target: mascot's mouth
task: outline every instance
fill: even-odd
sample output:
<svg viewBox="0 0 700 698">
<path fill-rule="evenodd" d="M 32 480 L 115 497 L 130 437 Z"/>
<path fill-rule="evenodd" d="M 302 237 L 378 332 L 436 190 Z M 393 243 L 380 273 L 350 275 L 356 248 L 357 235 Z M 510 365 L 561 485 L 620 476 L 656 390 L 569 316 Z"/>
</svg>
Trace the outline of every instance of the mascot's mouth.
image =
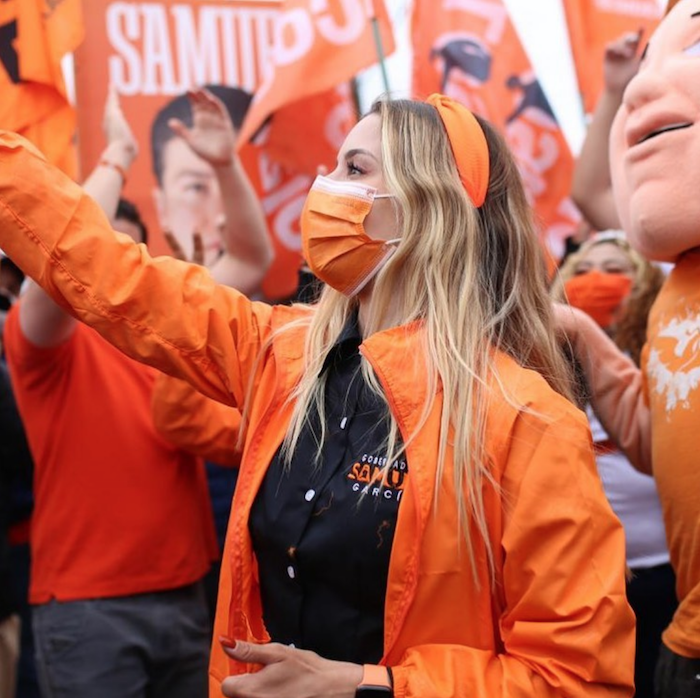
<svg viewBox="0 0 700 698">
<path fill-rule="evenodd" d="M 637 141 L 637 145 L 645 142 L 661 134 L 669 132 L 688 128 L 694 125 L 690 122 L 681 123 L 671 124 L 658 129 L 652 131 L 645 135 L 639 140 Z"/>
</svg>

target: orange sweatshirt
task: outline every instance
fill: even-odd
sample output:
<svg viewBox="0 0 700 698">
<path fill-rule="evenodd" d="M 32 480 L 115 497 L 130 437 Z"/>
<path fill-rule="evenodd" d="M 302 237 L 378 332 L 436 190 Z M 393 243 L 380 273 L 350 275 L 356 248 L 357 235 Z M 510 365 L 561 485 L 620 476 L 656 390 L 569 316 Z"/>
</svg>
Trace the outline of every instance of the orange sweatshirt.
<svg viewBox="0 0 700 698">
<path fill-rule="evenodd" d="M 642 370 L 638 369 L 588 317 L 578 311 L 564 310 L 564 328 L 569 330 L 576 354 L 583 364 L 593 395 L 596 411 L 608 432 L 620 445 L 634 464 L 644 472 L 653 472 L 662 506 L 672 566 L 676 572 L 679 606 L 669 627 L 663 635 L 663 642 L 677 654 L 695 658 L 700 657 L 700 518 L 697 511 L 700 498 L 700 470 L 697 466 L 696 447 L 700 409 L 700 252 L 692 250 L 679 259 L 656 300 L 649 317 L 647 342 L 642 353 Z"/>
<path fill-rule="evenodd" d="M 671 624 L 663 636 L 663 642 L 677 654 L 700 659 L 700 469 L 697 462 L 697 439 L 700 415 L 700 251 L 686 253 L 677 263 L 663 287 L 650 313 L 648 341 L 643 353 L 644 374 L 651 412 L 653 469 L 662 505 L 671 560 L 676 574 L 679 605 Z"/>
</svg>

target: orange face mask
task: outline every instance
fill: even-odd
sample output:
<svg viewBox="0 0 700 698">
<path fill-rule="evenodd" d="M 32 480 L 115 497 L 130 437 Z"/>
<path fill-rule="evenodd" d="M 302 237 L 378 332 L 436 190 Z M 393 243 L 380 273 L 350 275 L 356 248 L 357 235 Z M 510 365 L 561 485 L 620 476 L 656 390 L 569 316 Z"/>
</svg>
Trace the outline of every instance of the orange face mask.
<svg viewBox="0 0 700 698">
<path fill-rule="evenodd" d="M 597 271 L 591 271 L 572 278 L 565 283 L 566 294 L 571 305 L 587 313 L 603 328 L 609 327 L 613 322 L 615 313 L 628 295 L 632 286 L 632 281 L 628 276 L 618 273 L 605 273 Z"/>
<path fill-rule="evenodd" d="M 389 194 L 377 194 L 374 188 L 351 182 L 340 182 L 319 175 L 314 182 L 306 200 L 301 216 L 302 247 L 304 256 L 313 273 L 325 283 L 347 296 L 354 296 L 374 277 L 394 253 L 399 240 L 376 240 L 369 237 L 364 230 L 364 222 L 376 198 L 389 198 Z"/>
</svg>

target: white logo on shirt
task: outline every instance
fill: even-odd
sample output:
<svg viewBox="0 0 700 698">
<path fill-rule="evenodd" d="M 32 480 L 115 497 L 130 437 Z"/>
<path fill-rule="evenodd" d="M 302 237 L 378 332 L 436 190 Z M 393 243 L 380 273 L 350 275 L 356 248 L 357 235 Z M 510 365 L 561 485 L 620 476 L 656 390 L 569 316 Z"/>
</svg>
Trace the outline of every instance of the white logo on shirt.
<svg viewBox="0 0 700 698">
<path fill-rule="evenodd" d="M 700 386 L 700 314 L 693 314 L 689 311 L 684 318 L 677 316 L 659 330 L 652 345 L 647 365 L 647 373 L 651 389 L 658 395 L 664 399 L 667 417 L 677 408 L 690 409 L 690 393 Z M 678 366 L 675 372 L 663 359 L 661 349 L 655 346 L 660 339 L 675 340 L 673 364 Z"/>
</svg>

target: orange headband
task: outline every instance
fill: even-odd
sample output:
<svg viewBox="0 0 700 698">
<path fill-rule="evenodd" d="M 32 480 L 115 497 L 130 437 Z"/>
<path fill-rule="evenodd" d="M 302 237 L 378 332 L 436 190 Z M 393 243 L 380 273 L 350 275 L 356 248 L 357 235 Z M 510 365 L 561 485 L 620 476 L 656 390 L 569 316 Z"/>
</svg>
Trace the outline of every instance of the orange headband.
<svg viewBox="0 0 700 698">
<path fill-rule="evenodd" d="M 479 208 L 484 202 L 489 185 L 489 155 L 488 146 L 484 132 L 472 112 L 456 101 L 446 96 L 437 93 L 431 95 L 425 102 L 436 108 L 446 130 L 461 181 L 475 207 Z"/>
</svg>

